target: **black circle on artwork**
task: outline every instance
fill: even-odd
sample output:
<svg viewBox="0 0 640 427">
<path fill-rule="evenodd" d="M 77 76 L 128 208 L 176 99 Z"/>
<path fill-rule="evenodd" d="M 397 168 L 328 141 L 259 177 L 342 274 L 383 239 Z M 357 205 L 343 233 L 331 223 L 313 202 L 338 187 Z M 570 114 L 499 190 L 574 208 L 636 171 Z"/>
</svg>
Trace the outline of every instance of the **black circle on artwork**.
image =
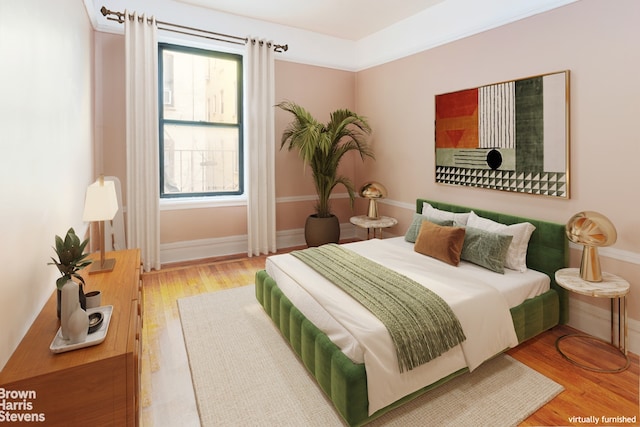
<svg viewBox="0 0 640 427">
<path fill-rule="evenodd" d="M 502 157 L 501 153 L 497 150 L 493 149 L 488 152 L 486 157 L 486 161 L 489 167 L 494 170 L 498 169 L 501 166 L 502 162 Z"/>
</svg>

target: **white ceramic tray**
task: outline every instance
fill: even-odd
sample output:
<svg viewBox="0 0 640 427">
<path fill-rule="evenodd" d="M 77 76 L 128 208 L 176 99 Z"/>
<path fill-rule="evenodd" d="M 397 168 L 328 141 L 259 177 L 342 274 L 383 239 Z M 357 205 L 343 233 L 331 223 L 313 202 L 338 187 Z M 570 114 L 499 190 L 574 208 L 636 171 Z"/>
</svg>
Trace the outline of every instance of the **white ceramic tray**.
<svg viewBox="0 0 640 427">
<path fill-rule="evenodd" d="M 110 305 L 87 309 L 87 315 L 96 312 L 102 312 L 104 318 L 99 329 L 92 333 L 87 335 L 85 341 L 73 344 L 68 344 L 69 341 L 62 339 L 61 328 L 59 328 L 50 346 L 50 350 L 54 353 L 60 353 L 91 346 L 96 345 L 104 341 L 106 337 L 113 309 L 113 305 Z"/>
</svg>

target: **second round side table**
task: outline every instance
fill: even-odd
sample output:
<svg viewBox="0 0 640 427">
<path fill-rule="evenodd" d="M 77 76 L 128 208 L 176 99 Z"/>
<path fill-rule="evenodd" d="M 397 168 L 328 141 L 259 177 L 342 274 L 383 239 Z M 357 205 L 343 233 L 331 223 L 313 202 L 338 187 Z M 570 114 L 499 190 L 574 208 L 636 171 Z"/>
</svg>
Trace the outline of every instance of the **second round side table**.
<svg viewBox="0 0 640 427">
<path fill-rule="evenodd" d="M 593 297 L 606 298 L 611 298 L 611 339 L 610 343 L 587 334 L 570 334 L 559 337 L 556 341 L 556 347 L 562 356 L 574 364 L 588 370 L 611 373 L 621 372 L 627 369 L 630 363 L 626 346 L 628 337 L 627 322 L 627 304 L 626 297 L 630 289 L 629 283 L 620 277 L 610 273 L 602 272 L 602 282 L 591 282 L 582 279 L 578 268 L 567 268 L 556 271 L 555 276 L 556 282 L 562 287 L 572 292 Z M 601 341 L 614 347 L 623 355 L 626 361 L 625 365 L 619 368 L 611 369 L 601 369 L 578 363 L 566 355 L 559 346 L 560 341 L 575 337 L 580 337 L 596 341 Z M 617 299 L 618 317 L 618 341 L 616 346 L 614 338 L 614 303 Z"/>
</svg>

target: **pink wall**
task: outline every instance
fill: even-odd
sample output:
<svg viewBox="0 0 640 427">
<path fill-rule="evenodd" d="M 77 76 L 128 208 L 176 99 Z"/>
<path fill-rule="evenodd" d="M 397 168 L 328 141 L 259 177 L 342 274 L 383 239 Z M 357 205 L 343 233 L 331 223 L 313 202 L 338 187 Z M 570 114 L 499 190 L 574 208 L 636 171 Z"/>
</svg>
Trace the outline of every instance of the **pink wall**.
<svg viewBox="0 0 640 427">
<path fill-rule="evenodd" d="M 640 24 L 640 2 L 629 0 L 610 2 L 585 0 L 561 8 L 396 61 L 359 72 L 356 85 L 357 109 L 369 117 L 377 132 L 373 140 L 378 160 L 365 172 L 386 184 L 391 199 L 411 206 L 418 196 L 564 223 L 575 213 L 582 210 L 596 210 L 608 216 L 616 226 L 619 236 L 613 250 L 623 251 L 618 258 L 635 257 L 630 263 L 602 256 L 603 269 L 620 274 L 632 283 L 629 314 L 638 320 L 640 311 L 640 265 L 636 262 L 640 251 L 639 182 L 640 139 L 634 125 L 640 116 L 640 82 L 636 76 L 640 65 Z M 570 70 L 570 153 L 571 199 L 565 200 L 488 190 L 440 185 L 434 183 L 434 96 L 441 93 L 566 69 Z M 393 205 L 382 205 L 381 211 L 402 219 L 396 231 L 399 235 L 408 226 L 411 216 L 410 211 Z M 579 266 L 579 251 L 572 251 L 572 266 Z M 598 304 L 608 310 L 608 300 Z"/>
<path fill-rule="evenodd" d="M 330 112 L 342 108 L 355 109 L 355 73 L 281 61 L 276 61 L 276 102 L 287 101 L 294 102 L 304 107 L 318 120 L 327 123 Z M 281 230 L 302 228 L 307 216 L 314 212 L 314 201 L 307 200 L 301 201 L 289 201 L 295 197 L 316 195 L 310 168 L 304 168 L 297 152 L 284 148 L 276 153 L 276 197 L 279 201 L 277 208 L 277 230 Z M 340 198 L 332 201 L 332 209 L 342 222 L 348 222 L 348 218 L 353 214 L 349 206 L 348 199 Z M 280 147 L 282 133 L 293 116 L 276 108 L 276 147 Z M 344 175 L 353 177 L 358 166 L 362 163 L 357 156 L 348 155 L 344 158 L 339 172 Z M 347 194 L 343 187 L 339 187 L 334 191 L 334 195 Z M 359 183 L 353 182 L 356 187 Z"/>
<path fill-rule="evenodd" d="M 126 201 L 126 179 L 125 108 L 125 71 L 124 36 L 100 32 L 95 32 L 96 60 L 96 84 L 95 88 L 96 98 L 96 158 L 95 162 L 97 173 L 120 177 L 123 192 L 122 197 Z"/>
</svg>

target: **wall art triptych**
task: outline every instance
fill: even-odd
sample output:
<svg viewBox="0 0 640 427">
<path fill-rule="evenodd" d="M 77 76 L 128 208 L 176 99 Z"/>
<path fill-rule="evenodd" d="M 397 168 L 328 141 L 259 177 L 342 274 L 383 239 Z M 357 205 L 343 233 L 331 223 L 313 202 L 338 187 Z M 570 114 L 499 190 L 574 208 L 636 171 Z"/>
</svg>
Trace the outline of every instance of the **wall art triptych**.
<svg viewBox="0 0 640 427">
<path fill-rule="evenodd" d="M 500 83 L 435 96 L 435 174 L 437 183 L 450 184 L 564 198 L 569 198 L 569 70 L 560 72 Z"/>
</svg>

